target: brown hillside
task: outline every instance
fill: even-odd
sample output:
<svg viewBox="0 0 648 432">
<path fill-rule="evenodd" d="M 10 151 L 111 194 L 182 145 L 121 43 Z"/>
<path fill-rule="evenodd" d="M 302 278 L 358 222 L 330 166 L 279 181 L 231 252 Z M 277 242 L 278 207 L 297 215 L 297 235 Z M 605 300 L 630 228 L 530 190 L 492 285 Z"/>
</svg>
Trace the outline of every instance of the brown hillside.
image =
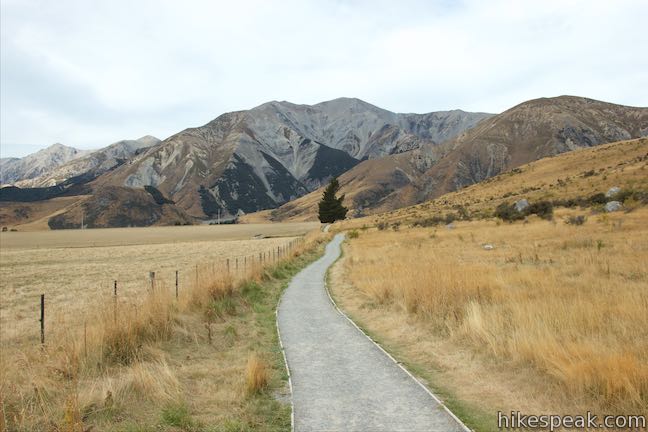
<svg viewBox="0 0 648 432">
<path fill-rule="evenodd" d="M 488 216 L 502 202 L 510 203 L 523 198 L 533 202 L 544 200 L 564 200 L 586 198 L 598 193 L 604 193 L 614 186 L 629 190 L 648 192 L 648 137 L 602 145 L 594 148 L 581 149 L 552 157 L 548 157 L 519 167 L 458 191 L 448 193 L 427 202 L 375 216 L 346 222 L 350 226 L 381 221 L 393 222 L 400 221 L 408 223 L 433 216 L 444 216 L 449 213 L 455 213 L 461 206 L 470 214 Z"/>
<path fill-rule="evenodd" d="M 479 182 L 526 163 L 578 149 L 645 136 L 648 132 L 648 108 L 638 108 L 612 104 L 579 97 L 563 96 L 532 100 L 514 107 L 503 113 L 481 121 L 478 125 L 457 137 L 435 148 L 422 148 L 411 152 L 363 162 L 340 177 L 341 192 L 348 195 L 347 205 L 366 214 L 374 214 L 422 202 Z M 269 213 L 274 220 L 306 220 L 315 218 L 316 207 L 321 191 L 316 191 Z M 355 199 L 359 192 L 373 189 L 388 190 L 386 195 L 377 194 L 375 200 Z M 367 172 L 393 173 L 401 170 L 408 174 L 408 181 L 401 181 L 401 176 L 380 175 L 378 180 Z"/>
<path fill-rule="evenodd" d="M 86 228 L 130 227 L 135 226 L 170 225 L 178 225 L 193 224 L 193 219 L 182 210 L 170 203 L 160 204 L 155 201 L 151 194 L 142 189 L 106 186 L 100 189 L 92 196 L 88 198 L 79 205 L 73 206 L 66 211 L 49 218 L 48 224 L 51 229 L 61 229 L 80 228 L 82 219 Z"/>
</svg>

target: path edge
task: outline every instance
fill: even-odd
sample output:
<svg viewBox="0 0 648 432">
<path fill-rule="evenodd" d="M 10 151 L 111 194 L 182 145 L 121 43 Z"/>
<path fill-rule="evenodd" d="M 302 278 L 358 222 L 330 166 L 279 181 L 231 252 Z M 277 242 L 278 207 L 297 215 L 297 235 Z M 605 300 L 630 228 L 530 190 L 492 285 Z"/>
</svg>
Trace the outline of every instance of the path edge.
<svg viewBox="0 0 648 432">
<path fill-rule="evenodd" d="M 373 344 L 381 350 L 385 355 L 411 378 L 426 392 L 467 432 L 475 432 L 467 426 L 424 384 L 411 373 L 399 362 L 379 344 L 375 341 L 363 330 L 345 313 L 340 309 L 332 297 L 329 288 L 329 271 L 333 265 L 335 265 L 342 256 L 342 245 L 347 236 L 343 232 L 340 234 L 343 238 L 340 244 L 340 253 L 336 260 L 333 263 L 326 271 L 324 283 L 326 293 L 331 303 L 338 313 L 348 320 L 351 324 Z"/>
<path fill-rule="evenodd" d="M 291 432 L 294 432 L 295 428 L 294 415 L 294 411 L 293 390 L 290 369 L 283 344 L 279 327 L 278 315 L 278 311 L 283 299 L 283 293 L 282 296 L 277 304 L 277 306 L 275 309 L 275 322 L 278 339 L 284 362 L 284 363 L 288 378 L 288 383 L 290 394 L 291 421 Z"/>
</svg>

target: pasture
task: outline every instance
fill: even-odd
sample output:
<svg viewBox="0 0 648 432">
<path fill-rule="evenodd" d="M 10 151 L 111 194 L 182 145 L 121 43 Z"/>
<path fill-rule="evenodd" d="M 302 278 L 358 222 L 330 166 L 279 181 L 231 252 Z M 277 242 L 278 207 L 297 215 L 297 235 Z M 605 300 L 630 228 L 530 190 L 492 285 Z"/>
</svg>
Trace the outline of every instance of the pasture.
<svg viewBox="0 0 648 432">
<path fill-rule="evenodd" d="M 212 226 L 2 233 L 2 274 L 0 289 L 1 348 L 0 365 L 0 429 L 21 431 L 84 430 L 174 430 L 178 426 L 203 431 L 203 425 L 223 424 L 238 428 L 253 428 L 262 423 L 271 430 L 284 428 L 291 411 L 272 396 L 276 392 L 285 392 L 283 360 L 278 349 L 274 319 L 274 310 L 287 278 L 316 256 L 322 237 L 318 224 L 285 224 L 277 225 Z M 40 344 L 40 295 L 46 294 L 45 345 Z M 178 299 L 174 294 L 178 270 Z M 149 272 L 155 272 L 154 282 L 149 277 Z M 118 295 L 114 296 L 115 280 Z"/>
<path fill-rule="evenodd" d="M 222 271 L 223 263 L 230 259 L 232 271 L 241 270 L 257 261 L 259 252 L 269 254 L 278 247 L 318 226 L 312 223 L 240 225 L 133 228 L 26 232 L 7 232 L 0 235 L 0 255 L 2 275 L 0 279 L 0 320 L 2 344 L 39 339 L 40 293 L 46 296 L 46 329 L 64 322 L 78 321 L 94 314 L 89 305 L 103 297 L 113 295 L 114 281 L 117 281 L 119 298 L 135 298 L 145 294 L 150 285 L 149 271 L 155 272 L 157 286 L 175 290 L 175 270 L 179 271 L 179 288 L 183 288 L 195 279 L 197 264 L 200 272 Z M 252 239 L 256 236 L 272 237 Z"/>
</svg>

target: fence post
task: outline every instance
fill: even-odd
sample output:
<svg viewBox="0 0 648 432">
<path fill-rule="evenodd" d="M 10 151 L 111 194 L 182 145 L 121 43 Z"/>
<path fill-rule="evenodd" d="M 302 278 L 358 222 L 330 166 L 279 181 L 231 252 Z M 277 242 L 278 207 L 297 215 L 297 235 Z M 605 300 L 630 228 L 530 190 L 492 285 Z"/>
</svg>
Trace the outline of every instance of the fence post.
<svg viewBox="0 0 648 432">
<path fill-rule="evenodd" d="M 117 280 L 114 280 L 114 284 L 113 301 L 113 307 L 114 323 L 116 326 L 117 318 Z"/>
<path fill-rule="evenodd" d="M 45 329 L 44 325 L 45 315 L 45 294 L 41 294 L 40 301 L 40 326 L 41 344 L 44 345 L 45 341 Z"/>
<path fill-rule="evenodd" d="M 87 323 L 85 319 L 84 320 L 84 357 L 87 361 Z"/>
<path fill-rule="evenodd" d="M 149 273 L 149 277 L 151 282 L 151 289 L 154 293 L 155 289 L 155 273 L 154 271 L 150 271 Z"/>
<path fill-rule="evenodd" d="M 178 293 L 179 279 L 178 270 L 176 270 L 175 273 L 175 291 L 176 301 L 178 298 Z"/>
<path fill-rule="evenodd" d="M 230 272 L 230 260 L 228 257 L 226 260 L 227 269 L 228 275 Z"/>
</svg>

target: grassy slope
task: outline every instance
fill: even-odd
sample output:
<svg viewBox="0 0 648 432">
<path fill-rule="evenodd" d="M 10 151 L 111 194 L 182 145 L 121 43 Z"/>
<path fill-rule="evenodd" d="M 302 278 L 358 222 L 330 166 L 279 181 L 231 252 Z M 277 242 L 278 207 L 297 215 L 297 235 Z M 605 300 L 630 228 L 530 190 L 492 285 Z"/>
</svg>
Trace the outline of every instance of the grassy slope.
<svg viewBox="0 0 648 432">
<path fill-rule="evenodd" d="M 359 238 L 348 241 L 346 258 L 332 272 L 333 292 L 339 302 L 357 321 L 433 387 L 464 420 L 477 430 L 495 430 L 496 411 L 580 413 L 590 410 L 607 413 L 644 413 L 648 396 L 648 345 L 641 329 L 648 327 L 645 285 L 648 281 L 645 264 L 648 259 L 648 211 L 638 203 L 626 203 L 635 210 L 629 213 L 600 214 L 592 208 L 557 208 L 552 223 L 532 216 L 527 223 L 501 223 L 487 217 L 499 203 L 525 198 L 532 202 L 542 199 L 563 199 L 589 196 L 614 186 L 641 191 L 648 191 L 648 140 L 642 139 L 581 150 L 542 160 L 430 202 L 375 217 L 344 222 L 336 230 L 401 222 L 398 230 L 360 230 Z M 407 224 L 455 212 L 458 206 L 487 219 L 456 222 L 454 227 L 409 228 Z M 568 216 L 585 215 L 587 219 L 583 226 L 566 225 Z M 496 248 L 488 252 L 481 245 L 490 243 Z"/>
<path fill-rule="evenodd" d="M 545 158 L 522 166 L 482 182 L 418 205 L 405 208 L 381 215 L 380 219 L 392 221 L 408 221 L 417 218 L 443 214 L 455 210 L 457 206 L 463 206 L 471 213 L 483 212 L 487 214 L 502 202 L 510 202 L 523 198 L 530 201 L 564 199 L 589 196 L 595 193 L 604 192 L 613 186 L 629 189 L 648 191 L 648 138 L 642 138 L 603 145 L 591 148 L 576 150 L 553 157 Z"/>
</svg>

